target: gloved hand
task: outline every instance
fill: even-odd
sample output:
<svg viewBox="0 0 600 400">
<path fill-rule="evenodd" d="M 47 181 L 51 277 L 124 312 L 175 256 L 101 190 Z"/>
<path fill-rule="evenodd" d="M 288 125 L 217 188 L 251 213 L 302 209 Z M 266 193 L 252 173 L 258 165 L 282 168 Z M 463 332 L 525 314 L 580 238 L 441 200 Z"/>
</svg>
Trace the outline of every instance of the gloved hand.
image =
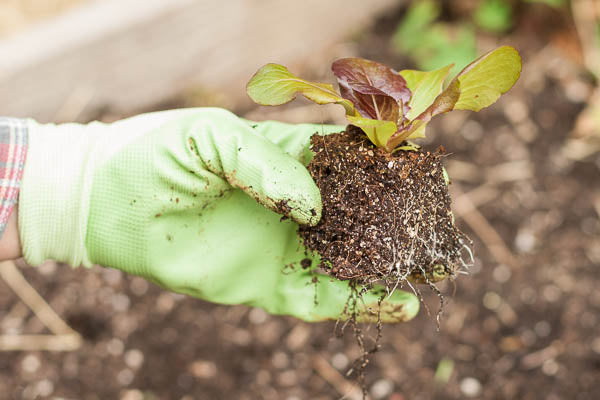
<svg viewBox="0 0 600 400">
<path fill-rule="evenodd" d="M 287 314 L 308 321 L 342 318 L 351 291 L 347 283 L 314 273 L 318 260 L 313 260 L 311 267 L 305 269 L 307 255 L 298 238 L 296 222 L 315 225 L 320 218 L 321 204 L 319 191 L 302 163 L 310 159 L 309 138 L 315 132 L 330 133 L 341 128 L 321 125 L 290 125 L 276 122 L 250 123 L 220 108 L 178 110 L 146 114 L 113 123 L 43 125 L 29 120 L 29 147 L 19 200 L 19 228 L 25 260 L 36 266 L 49 259 L 65 262 L 73 266 L 99 264 L 144 277 L 170 290 L 222 304 L 243 304 L 260 307 L 273 314 Z M 385 323 L 410 320 L 418 312 L 419 301 L 411 294 L 397 290 L 383 302 L 381 318 Z M 359 302 L 359 320 L 376 320 L 378 294 L 366 293 Z M 282 216 L 270 210 L 285 211 L 292 220 L 280 220 Z"/>
</svg>

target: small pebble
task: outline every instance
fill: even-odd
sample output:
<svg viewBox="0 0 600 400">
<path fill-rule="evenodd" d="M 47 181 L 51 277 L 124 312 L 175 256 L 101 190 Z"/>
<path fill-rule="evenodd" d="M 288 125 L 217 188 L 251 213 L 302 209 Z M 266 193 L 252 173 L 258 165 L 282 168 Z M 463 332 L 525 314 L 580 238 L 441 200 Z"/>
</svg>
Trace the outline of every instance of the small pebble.
<svg viewBox="0 0 600 400">
<path fill-rule="evenodd" d="M 24 322 L 23 318 L 19 316 L 15 317 L 7 316 L 2 320 L 1 325 L 2 330 L 7 334 L 12 334 L 14 335 L 22 333 L 22 326 Z"/>
<path fill-rule="evenodd" d="M 461 135 L 467 140 L 474 142 L 478 141 L 482 137 L 483 133 L 483 129 L 482 125 L 478 122 L 474 120 L 468 120 L 460 130 Z"/>
<path fill-rule="evenodd" d="M 170 293 L 163 292 L 158 298 L 157 303 L 157 310 L 161 313 L 165 314 L 172 310 L 172 307 L 173 309 L 175 303 L 175 299 L 172 297 Z"/>
<path fill-rule="evenodd" d="M 133 369 L 138 369 L 143 363 L 144 359 L 144 355 L 140 350 L 136 349 L 133 349 L 129 350 L 125 353 L 124 358 L 126 365 Z"/>
<path fill-rule="evenodd" d="M 133 372 L 129 369 L 128 368 L 121 370 L 117 375 L 117 380 L 121 386 L 126 386 L 130 384 L 131 384 L 135 376 Z"/>
<path fill-rule="evenodd" d="M 33 383 L 28 385 L 27 385 L 22 392 L 21 397 L 21 399 L 26 400 L 35 400 L 38 396 L 36 385 Z"/>
<path fill-rule="evenodd" d="M 109 340 L 106 346 L 107 348 L 108 353 L 114 356 L 119 356 L 123 353 L 124 349 L 124 345 L 122 341 L 120 339 L 114 338 L 110 340 Z"/>
<path fill-rule="evenodd" d="M 493 279 L 499 283 L 505 283 L 510 279 L 511 275 L 511 270 L 505 265 L 502 264 L 493 269 Z"/>
<path fill-rule="evenodd" d="M 254 324 L 262 324 L 267 320 L 268 316 L 267 314 L 263 309 L 259 308 L 253 308 L 249 313 L 248 317 L 250 322 Z"/>
<path fill-rule="evenodd" d="M 586 256 L 593 262 L 599 264 L 600 262 L 600 241 L 593 241 L 585 250 Z"/>
<path fill-rule="evenodd" d="M 116 269 L 112 269 L 108 268 L 102 270 L 102 276 L 105 281 L 106 282 L 110 285 L 116 286 L 117 285 L 121 282 L 123 276 L 122 272 Z"/>
<path fill-rule="evenodd" d="M 467 377 L 462 379 L 460 383 L 460 389 L 463 394 L 468 397 L 475 397 L 481 394 L 482 387 L 481 383 L 476 379 L 472 377 Z"/>
<path fill-rule="evenodd" d="M 515 130 L 519 137 L 525 141 L 529 143 L 536 139 L 539 133 L 539 129 L 537 125 L 528 119 L 516 125 Z"/>
<path fill-rule="evenodd" d="M 289 359 L 288 355 L 284 352 L 280 351 L 278 351 L 273 354 L 271 361 L 274 367 L 280 369 L 286 368 L 289 364 Z"/>
<path fill-rule="evenodd" d="M 36 386 L 38 395 L 42 397 L 47 397 L 51 395 L 54 391 L 54 386 L 53 382 L 47 379 L 42 379 L 44 380 L 39 381 Z"/>
<path fill-rule="evenodd" d="M 144 399 L 144 395 L 141 391 L 136 389 L 135 389 L 124 391 L 120 398 L 120 400 L 142 400 Z"/>
<path fill-rule="evenodd" d="M 568 292 L 566 293 L 573 291 L 577 284 L 577 282 L 574 277 L 566 273 L 563 274 L 558 276 L 554 279 L 554 280 L 557 285 L 563 292 Z"/>
<path fill-rule="evenodd" d="M 41 364 L 40 360 L 37 356 L 32 354 L 29 354 L 23 358 L 22 363 L 21 365 L 24 372 L 30 373 L 34 373 L 40 368 Z"/>
<path fill-rule="evenodd" d="M 529 114 L 529 110 L 527 105 L 522 101 L 517 99 L 513 99 L 506 102 L 504 109 L 505 116 L 513 123 L 518 123 L 523 121 L 527 118 Z"/>
<path fill-rule="evenodd" d="M 240 328 L 232 331 L 230 338 L 232 342 L 240 346 L 245 346 L 249 345 L 252 340 L 252 335 L 245 329 Z"/>
<path fill-rule="evenodd" d="M 43 275 L 48 276 L 54 274 L 57 268 L 57 264 L 56 263 L 51 261 L 52 262 L 46 262 L 41 265 L 37 268 L 37 271 L 41 273 Z"/>
<path fill-rule="evenodd" d="M 145 294 L 148 290 L 149 286 L 148 282 L 144 279 L 139 277 L 134 277 L 131 281 L 130 286 L 130 290 L 137 296 L 141 296 Z"/>
<path fill-rule="evenodd" d="M 496 293 L 494 292 L 486 292 L 483 297 L 483 303 L 486 308 L 490 310 L 497 310 L 500 305 L 501 305 L 502 301 L 501 297 Z"/>
<path fill-rule="evenodd" d="M 590 217 L 582 219 L 581 224 L 580 224 L 582 232 L 588 235 L 593 235 L 597 233 L 599 225 L 599 221 L 597 217 L 593 216 L 595 217 Z"/>
<path fill-rule="evenodd" d="M 600 337 L 596 337 L 592 342 L 591 347 L 594 352 L 598 354 L 600 354 Z"/>
<path fill-rule="evenodd" d="M 298 383 L 297 375 L 295 370 L 288 370 L 279 374 L 278 378 L 278 382 L 281 386 L 286 387 L 294 386 Z"/>
<path fill-rule="evenodd" d="M 561 292 L 559 288 L 556 286 L 552 285 L 548 285 L 543 288 L 542 293 L 544 298 L 549 302 L 555 302 L 559 300 L 561 296 Z"/>
<path fill-rule="evenodd" d="M 527 253 L 532 251 L 535 246 L 537 241 L 535 236 L 528 230 L 520 230 L 517 234 L 515 240 L 515 245 L 518 250 L 523 253 Z"/>
<path fill-rule="evenodd" d="M 377 399 L 381 399 L 385 398 L 391 394 L 393 390 L 394 385 L 390 380 L 384 379 L 378 379 L 371 387 L 370 392 L 373 398 Z"/>
<path fill-rule="evenodd" d="M 288 335 L 286 339 L 286 346 L 291 350 L 296 350 L 300 348 L 305 345 L 306 341 L 309 339 L 311 332 L 307 326 L 302 323 L 298 323 L 292 330 Z"/>
<path fill-rule="evenodd" d="M 551 325 L 546 321 L 540 321 L 535 324 L 534 329 L 535 333 L 540 337 L 547 337 L 551 332 Z"/>
<path fill-rule="evenodd" d="M 215 363 L 211 361 L 205 360 L 197 360 L 190 364 L 189 370 L 191 374 L 198 378 L 205 379 L 210 379 L 214 378 L 217 374 L 217 368 Z"/>
<path fill-rule="evenodd" d="M 577 103 L 581 103 L 586 101 L 589 96 L 590 92 L 590 87 L 584 83 L 578 80 L 571 80 L 565 87 L 564 93 L 567 98 L 572 102 Z"/>
<path fill-rule="evenodd" d="M 542 367 L 542 371 L 545 375 L 552 376 L 553 376 L 558 372 L 559 368 L 559 364 L 553 359 L 550 359 L 543 362 Z"/>
<path fill-rule="evenodd" d="M 115 295 L 111 298 L 111 303 L 114 310 L 118 312 L 124 312 L 128 310 L 130 305 L 130 300 L 128 296 L 124 294 L 120 293 Z"/>
<path fill-rule="evenodd" d="M 348 367 L 349 363 L 349 359 L 348 358 L 345 354 L 340 352 L 333 355 L 331 359 L 331 362 L 334 367 L 339 370 L 344 370 Z"/>
</svg>

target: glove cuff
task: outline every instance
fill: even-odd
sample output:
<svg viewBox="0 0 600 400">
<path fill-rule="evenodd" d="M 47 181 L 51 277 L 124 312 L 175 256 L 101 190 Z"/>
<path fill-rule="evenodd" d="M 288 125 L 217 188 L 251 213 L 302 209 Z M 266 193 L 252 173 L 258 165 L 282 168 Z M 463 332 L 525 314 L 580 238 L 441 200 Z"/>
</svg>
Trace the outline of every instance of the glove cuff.
<svg viewBox="0 0 600 400">
<path fill-rule="evenodd" d="M 39 124 L 32 120 L 28 120 L 29 134 L 29 145 L 27 161 L 24 170 L 19 200 L 19 228 L 24 257 L 29 264 L 36 266 L 50 259 L 67 263 L 72 266 L 91 266 L 85 245 L 91 188 L 92 184 L 91 152 L 94 136 L 87 131 L 95 129 L 93 125 L 65 124 L 59 126 L 52 124 Z"/>
</svg>

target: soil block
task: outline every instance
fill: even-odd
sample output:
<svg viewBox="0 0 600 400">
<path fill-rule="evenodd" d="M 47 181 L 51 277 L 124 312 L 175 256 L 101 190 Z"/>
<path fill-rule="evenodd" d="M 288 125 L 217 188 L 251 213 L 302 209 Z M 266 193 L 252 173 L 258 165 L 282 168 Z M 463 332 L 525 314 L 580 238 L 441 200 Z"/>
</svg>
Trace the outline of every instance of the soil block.
<svg viewBox="0 0 600 400">
<path fill-rule="evenodd" d="M 323 204 L 322 219 L 315 227 L 301 226 L 299 232 L 307 248 L 321 255 L 321 266 L 336 278 L 344 280 L 352 279 L 362 283 L 369 283 L 381 279 L 393 282 L 410 277 L 413 281 L 429 283 L 437 277 L 451 275 L 462 265 L 461 254 L 467 239 L 455 226 L 450 206 L 451 202 L 442 164 L 443 149 L 433 152 L 411 151 L 397 151 L 392 154 L 374 146 L 358 128 L 351 126 L 345 132 L 324 136 L 314 135 L 311 139 L 312 150 L 316 154 L 307 167 L 320 190 Z"/>
</svg>

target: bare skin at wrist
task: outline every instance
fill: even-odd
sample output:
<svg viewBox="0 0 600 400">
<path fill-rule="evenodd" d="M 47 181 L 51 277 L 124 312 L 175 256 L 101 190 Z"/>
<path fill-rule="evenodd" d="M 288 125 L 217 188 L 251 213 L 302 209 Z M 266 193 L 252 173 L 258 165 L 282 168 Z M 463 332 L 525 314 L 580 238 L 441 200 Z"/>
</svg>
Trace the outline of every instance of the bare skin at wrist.
<svg viewBox="0 0 600 400">
<path fill-rule="evenodd" d="M 15 206 L 9 219 L 4 233 L 0 239 L 0 261 L 13 260 L 22 257 L 22 251 L 19 234 L 18 225 L 18 206 Z"/>
</svg>

